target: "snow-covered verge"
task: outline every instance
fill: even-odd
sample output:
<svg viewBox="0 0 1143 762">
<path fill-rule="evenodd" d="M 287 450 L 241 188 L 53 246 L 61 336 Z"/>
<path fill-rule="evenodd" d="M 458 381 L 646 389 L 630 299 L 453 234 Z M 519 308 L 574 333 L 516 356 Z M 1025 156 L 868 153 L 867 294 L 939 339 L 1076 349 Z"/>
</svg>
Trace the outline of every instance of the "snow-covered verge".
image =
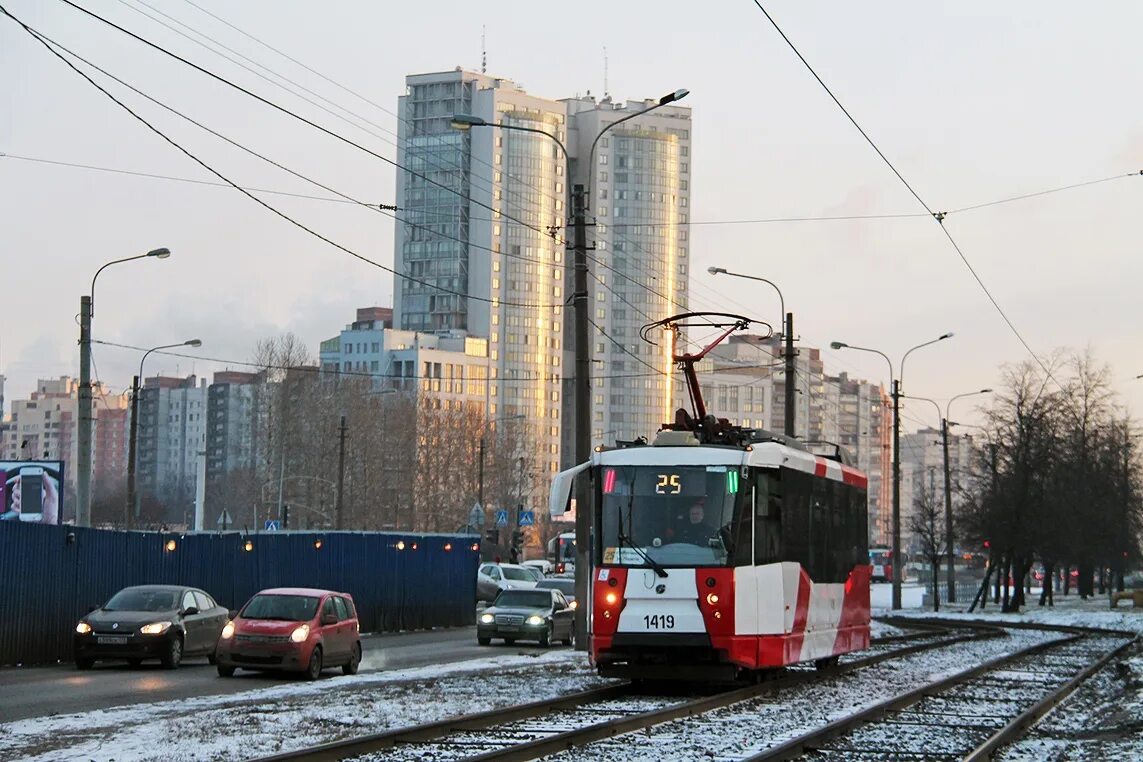
<svg viewBox="0 0 1143 762">
<path fill-rule="evenodd" d="M 1143 759 L 1143 645 L 1138 641 L 1131 649 L 1094 675 L 1052 712 L 1047 715 L 1019 742 L 1003 750 L 998 758 L 1005 760 L 1114 760 Z M 1143 633 L 1143 609 L 1134 609 L 1129 602 L 1121 602 L 1116 610 L 1111 610 L 1107 597 L 1095 597 L 1084 601 L 1074 595 L 1065 597 L 1056 595 L 1054 608 L 1036 606 L 1038 596 L 1030 598 L 1032 605 L 1017 613 L 1003 614 L 992 604 L 983 612 L 939 612 L 940 618 L 1030 622 L 1120 630 Z M 910 611 L 905 616 L 933 616 L 932 612 Z"/>
<path fill-rule="evenodd" d="M 564 695 L 608 682 L 596 676 L 581 653 L 562 651 L 509 652 L 477 660 L 416 669 L 332 677 L 313 683 L 287 678 L 278 685 L 236 694 L 130 706 L 0 724 L 0 760 L 219 760 L 248 759 L 329 741 Z M 586 750 L 576 759 L 734 759 L 807 730 L 883 697 L 892 689 L 903 689 L 1056 634 L 1041 632 L 1018 632 L 1009 637 L 924 653 L 783 693 L 773 701 L 743 705 L 706 716 L 670 730 L 667 726 Z M 1143 750 L 1129 744 L 1143 710 L 1143 658 L 1137 650 L 1131 659 L 1108 669 L 1041 723 L 1068 735 L 1031 736 L 1043 746 L 1014 747 L 1009 758 L 1143 758 Z M 1108 610 L 1106 600 L 1082 602 L 1073 597 L 1046 611 L 1033 607 L 1020 614 L 999 615 L 991 605 L 986 613 L 947 615 L 956 618 L 1047 622 L 1143 631 L 1143 610 Z M 902 634 L 909 629 L 873 622 L 874 638 Z M 930 612 L 912 610 L 910 616 L 931 616 Z"/>
</svg>

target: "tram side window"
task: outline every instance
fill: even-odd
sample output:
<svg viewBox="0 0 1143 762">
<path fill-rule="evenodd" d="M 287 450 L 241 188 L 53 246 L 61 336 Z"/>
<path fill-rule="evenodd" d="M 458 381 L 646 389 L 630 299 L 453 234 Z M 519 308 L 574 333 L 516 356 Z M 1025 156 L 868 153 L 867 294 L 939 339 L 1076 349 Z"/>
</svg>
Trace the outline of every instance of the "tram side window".
<svg viewBox="0 0 1143 762">
<path fill-rule="evenodd" d="M 756 564 L 776 563 L 783 560 L 782 537 L 782 485 L 779 474 L 768 472 L 756 472 L 754 498 L 755 512 L 755 547 L 754 551 Z"/>
<path fill-rule="evenodd" d="M 782 495 L 782 507 L 783 511 L 781 525 L 782 549 L 782 560 L 800 563 L 814 580 L 815 563 L 812 543 L 810 519 L 810 506 L 812 477 L 808 474 L 790 469 L 783 469 L 781 473 Z"/>
</svg>

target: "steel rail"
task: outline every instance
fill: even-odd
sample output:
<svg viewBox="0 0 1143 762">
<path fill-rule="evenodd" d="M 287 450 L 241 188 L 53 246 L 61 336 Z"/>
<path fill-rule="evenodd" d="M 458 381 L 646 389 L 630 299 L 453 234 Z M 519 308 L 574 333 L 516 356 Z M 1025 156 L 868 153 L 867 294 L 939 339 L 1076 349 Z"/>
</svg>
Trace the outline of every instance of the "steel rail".
<svg viewBox="0 0 1143 762">
<path fill-rule="evenodd" d="M 1109 662 L 1136 642 L 1137 636 L 1131 638 L 1090 665 L 1070 680 L 1015 718 L 965 757 L 963 762 L 983 762 L 990 759 L 994 751 L 1018 739 L 1042 717 L 1072 694 L 1080 685 L 1105 666 Z"/>
<path fill-rule="evenodd" d="M 932 638 L 949 634 L 951 628 L 966 631 L 940 640 L 933 640 L 859 658 L 816 672 L 806 671 L 783 674 L 761 683 L 733 689 L 659 709 L 589 725 L 468 758 L 472 760 L 529 760 L 633 731 L 694 715 L 819 679 L 838 676 L 896 658 L 969 640 L 1003 636 L 1003 630 L 989 623 L 973 624 L 921 622 L 909 625 L 929 631 L 874 639 L 870 645 Z M 303 761 L 308 762 L 333 762 L 369 754 L 407 744 L 418 744 L 439 740 L 446 743 L 449 735 L 460 731 L 489 730 L 512 722 L 545 716 L 550 713 L 638 694 L 630 682 L 577 693 L 570 696 L 457 717 L 407 728 L 398 729 L 337 741 L 260 758 L 259 762 Z"/>
<path fill-rule="evenodd" d="M 1021 658 L 1043 651 L 1078 642 L 1088 636 L 1125 638 L 1125 642 L 1104 654 L 1063 685 L 1052 689 L 1049 694 L 994 733 L 965 758 L 980 762 L 1001 746 L 1014 740 L 1028 727 L 1060 702 L 1092 674 L 1133 643 L 1137 637 L 1135 632 L 1057 625 L 1040 626 L 1034 623 L 993 622 L 1002 628 L 1041 630 L 1059 632 L 1066 636 L 1027 647 L 906 692 L 746 758 L 743 762 L 756 762 L 795 759 L 822 747 L 823 743 L 844 735 L 864 724 L 874 722 L 957 685 L 964 684 L 981 675 Z M 935 624 L 960 624 L 945 620 L 925 620 Z M 980 625 L 978 619 L 965 624 Z M 913 621 L 894 619 L 893 623 Z"/>
</svg>

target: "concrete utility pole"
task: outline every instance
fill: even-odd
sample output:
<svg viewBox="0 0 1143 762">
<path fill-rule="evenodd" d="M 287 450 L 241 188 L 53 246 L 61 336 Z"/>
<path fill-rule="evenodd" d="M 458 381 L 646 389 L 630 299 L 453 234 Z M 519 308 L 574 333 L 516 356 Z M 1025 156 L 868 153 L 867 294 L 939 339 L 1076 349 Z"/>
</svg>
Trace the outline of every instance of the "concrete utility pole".
<svg viewBox="0 0 1143 762">
<path fill-rule="evenodd" d="M 956 602 L 954 562 L 954 553 L 952 507 L 950 484 L 951 480 L 948 433 L 948 418 L 941 418 L 941 427 L 943 458 L 945 510 L 945 531 L 947 575 L 947 603 L 951 604 Z"/>
<path fill-rule="evenodd" d="M 589 461 L 591 456 L 590 439 L 591 416 L 590 393 L 590 364 L 588 330 L 588 300 L 586 244 L 586 219 L 584 185 L 575 184 L 572 197 L 574 262 L 574 271 L 575 383 L 574 396 L 575 422 L 574 427 L 575 463 L 580 464 Z M 575 518 L 576 556 L 575 595 L 580 604 L 575 611 L 576 650 L 588 650 L 587 632 L 590 589 L 589 569 L 590 565 L 591 497 L 590 480 L 582 477 L 576 480 L 575 497 L 576 501 Z M 588 172 L 594 171 L 589 165 Z"/>
<path fill-rule="evenodd" d="M 125 527 L 129 529 L 133 527 L 136 501 L 136 478 L 138 402 L 140 391 L 140 377 L 135 375 L 132 382 L 129 425 L 129 449 L 127 469 L 127 496 L 124 521 Z"/>
<path fill-rule="evenodd" d="M 92 444 L 93 414 L 91 379 L 91 336 L 92 302 L 91 296 L 83 295 L 80 302 L 80 372 L 78 394 L 78 410 L 76 482 L 77 487 L 76 526 L 91 526 L 90 510 L 90 492 L 92 469 Z"/>
<path fill-rule="evenodd" d="M 902 609 L 902 593 L 901 589 L 903 560 L 901 556 L 900 495 L 900 421 L 899 413 L 900 401 L 900 379 L 894 379 L 892 383 L 893 417 L 893 452 L 892 475 L 892 529 L 891 552 L 892 583 L 891 608 L 897 610 Z"/>
<path fill-rule="evenodd" d="M 785 392 L 785 419 L 784 423 L 785 435 L 791 438 L 796 437 L 795 422 L 795 408 L 796 394 L 795 377 L 796 367 L 793 343 L 793 316 L 791 312 L 785 314 L 785 373 L 786 377 Z"/>
<path fill-rule="evenodd" d="M 345 447 L 347 430 L 347 419 L 345 414 L 340 416 L 339 439 L 338 478 L 335 513 L 337 530 L 343 530 L 343 502 L 344 480 Z"/>
</svg>

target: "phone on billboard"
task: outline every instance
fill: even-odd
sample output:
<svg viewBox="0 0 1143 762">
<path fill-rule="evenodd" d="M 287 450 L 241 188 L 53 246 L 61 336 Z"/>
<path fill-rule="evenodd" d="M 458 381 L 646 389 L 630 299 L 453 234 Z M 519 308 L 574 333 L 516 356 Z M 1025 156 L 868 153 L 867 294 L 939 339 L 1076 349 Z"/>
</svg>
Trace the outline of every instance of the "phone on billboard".
<svg viewBox="0 0 1143 762">
<path fill-rule="evenodd" d="M 20 473 L 21 521 L 37 522 L 42 520 L 43 506 L 43 489 L 44 469 L 40 467 L 25 467 Z"/>
</svg>

